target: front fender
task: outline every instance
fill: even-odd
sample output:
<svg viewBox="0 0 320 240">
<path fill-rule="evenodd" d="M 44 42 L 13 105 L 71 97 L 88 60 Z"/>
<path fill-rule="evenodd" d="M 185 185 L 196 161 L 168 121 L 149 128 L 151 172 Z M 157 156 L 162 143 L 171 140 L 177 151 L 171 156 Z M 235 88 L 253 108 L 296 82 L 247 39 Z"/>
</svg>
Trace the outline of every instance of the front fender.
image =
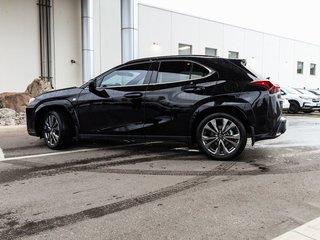
<svg viewBox="0 0 320 240">
<path fill-rule="evenodd" d="M 69 100 L 65 99 L 59 99 L 57 100 L 40 103 L 37 107 L 34 113 L 35 114 L 35 118 L 34 125 L 35 123 L 35 128 L 39 136 L 39 124 L 37 123 L 42 116 L 46 111 L 50 109 L 54 109 L 61 108 L 67 111 L 70 115 L 75 126 L 76 134 L 78 131 L 79 123 L 77 115 L 72 104 Z"/>
</svg>

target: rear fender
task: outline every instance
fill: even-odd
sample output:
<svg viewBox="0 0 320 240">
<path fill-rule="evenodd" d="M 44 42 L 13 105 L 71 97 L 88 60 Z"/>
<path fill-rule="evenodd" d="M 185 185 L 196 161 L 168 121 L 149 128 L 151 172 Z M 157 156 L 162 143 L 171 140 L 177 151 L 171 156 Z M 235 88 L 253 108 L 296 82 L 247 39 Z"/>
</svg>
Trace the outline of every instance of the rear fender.
<svg viewBox="0 0 320 240">
<path fill-rule="evenodd" d="M 245 126 L 248 133 L 250 133 L 252 140 L 252 145 L 255 142 L 254 137 L 254 129 L 253 124 L 255 120 L 254 114 L 252 110 L 251 105 L 247 102 L 223 101 L 224 102 L 218 101 L 210 101 L 199 106 L 194 110 L 190 122 L 189 129 L 189 133 L 192 138 L 190 139 L 194 139 L 195 132 L 198 125 L 202 119 L 211 114 L 219 112 L 224 112 L 232 115 L 239 118 Z"/>
</svg>

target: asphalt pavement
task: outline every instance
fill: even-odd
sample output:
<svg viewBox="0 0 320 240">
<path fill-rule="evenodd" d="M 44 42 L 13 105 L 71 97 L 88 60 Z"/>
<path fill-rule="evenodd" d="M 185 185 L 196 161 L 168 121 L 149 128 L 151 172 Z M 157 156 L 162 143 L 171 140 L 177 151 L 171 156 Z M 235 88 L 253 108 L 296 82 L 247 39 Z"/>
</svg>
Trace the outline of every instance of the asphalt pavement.
<svg viewBox="0 0 320 240">
<path fill-rule="evenodd" d="M 155 142 L 151 143 L 126 143 L 91 141 L 74 143 L 70 148 L 59 151 L 52 151 L 45 147 L 42 140 L 27 135 L 25 127 L 0 127 L 0 239 L 146 239 L 272 239 L 284 233 L 320 216 L 320 159 L 320 114 L 306 114 L 303 115 L 288 116 L 288 131 L 277 139 L 259 142 L 252 148 L 249 143 L 242 155 L 233 161 L 214 161 L 208 159 L 196 149 L 189 149 L 180 144 Z"/>
</svg>

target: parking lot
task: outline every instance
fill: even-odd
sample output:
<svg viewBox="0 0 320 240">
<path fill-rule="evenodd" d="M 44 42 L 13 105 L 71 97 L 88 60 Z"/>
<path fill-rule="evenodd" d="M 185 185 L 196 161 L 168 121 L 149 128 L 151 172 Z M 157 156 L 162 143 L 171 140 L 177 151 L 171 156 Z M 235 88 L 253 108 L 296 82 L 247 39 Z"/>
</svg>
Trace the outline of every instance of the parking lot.
<svg viewBox="0 0 320 240">
<path fill-rule="evenodd" d="M 184 145 L 155 142 L 146 144 L 136 143 L 82 142 L 75 144 L 69 149 L 61 151 L 52 151 L 44 146 L 43 141 L 27 135 L 25 127 L 10 127 L 0 128 L 0 224 L 0 239 L 167 239 L 272 239 L 302 224 L 320 216 L 320 160 L 320 113 L 288 116 L 288 131 L 278 139 L 259 142 L 252 148 L 249 143 L 243 154 L 235 161 L 217 161 L 209 160 L 196 149 L 187 149 Z"/>
</svg>

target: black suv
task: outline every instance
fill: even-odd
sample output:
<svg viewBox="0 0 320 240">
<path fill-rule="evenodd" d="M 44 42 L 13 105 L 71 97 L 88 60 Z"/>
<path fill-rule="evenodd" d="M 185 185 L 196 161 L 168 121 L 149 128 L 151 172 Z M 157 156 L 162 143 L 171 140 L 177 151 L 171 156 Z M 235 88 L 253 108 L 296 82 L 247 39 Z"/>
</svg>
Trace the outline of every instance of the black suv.
<svg viewBox="0 0 320 240">
<path fill-rule="evenodd" d="M 259 140 L 275 138 L 286 131 L 286 119 L 281 116 L 281 107 L 279 101 L 279 87 L 266 80 L 245 66 L 245 60 L 235 60 L 205 56 L 193 56 L 173 56 L 148 58 L 131 61 L 110 70 L 91 80 L 82 86 L 54 91 L 42 94 L 34 99 L 27 108 L 27 123 L 29 135 L 43 137 L 46 145 L 52 149 L 59 149 L 67 146 L 73 139 L 92 138 L 119 140 L 154 141 L 154 140 L 184 142 L 190 145 L 196 144 L 205 154 L 214 159 L 230 159 L 236 157 L 242 152 L 246 145 L 248 136 L 252 138 L 252 144 Z"/>
</svg>

